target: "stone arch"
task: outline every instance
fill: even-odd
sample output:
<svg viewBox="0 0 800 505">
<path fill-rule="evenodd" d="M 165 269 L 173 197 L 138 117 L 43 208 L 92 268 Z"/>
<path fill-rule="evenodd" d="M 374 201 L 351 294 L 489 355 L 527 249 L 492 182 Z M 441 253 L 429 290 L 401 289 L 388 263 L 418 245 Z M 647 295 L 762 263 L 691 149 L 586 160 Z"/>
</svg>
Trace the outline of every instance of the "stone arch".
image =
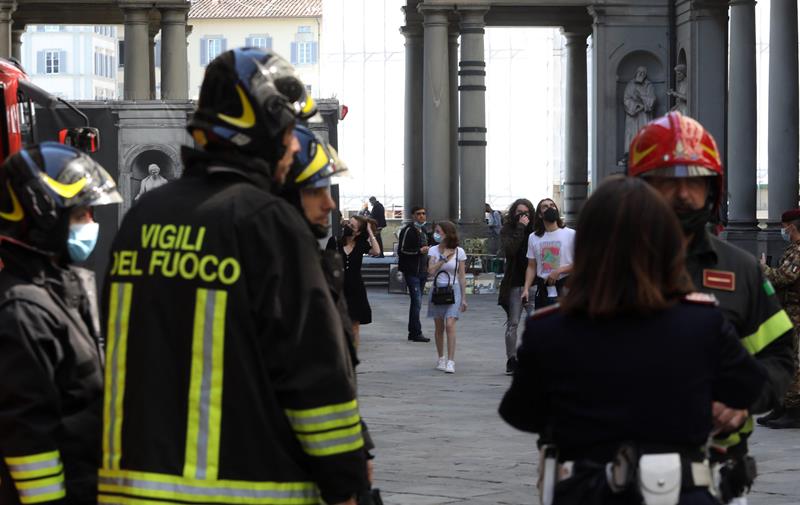
<svg viewBox="0 0 800 505">
<path fill-rule="evenodd" d="M 646 50 L 633 50 L 620 59 L 616 73 L 617 80 L 616 87 L 617 120 L 618 158 L 624 155 L 628 150 L 625 144 L 625 128 L 626 116 L 623 103 L 626 85 L 634 78 L 637 68 L 643 65 L 647 70 L 647 78 L 652 82 L 656 96 L 656 102 L 653 117 L 661 116 L 669 110 L 669 101 L 667 95 L 667 66 L 657 54 Z"/>
<path fill-rule="evenodd" d="M 121 217 L 129 209 L 139 191 L 141 182 L 148 174 L 148 166 L 152 163 L 158 164 L 161 170 L 160 174 L 169 180 L 173 180 L 181 176 L 182 170 L 179 152 L 174 146 L 153 144 L 134 145 L 123 154 L 120 166 L 119 184 L 124 200 L 122 206 Z"/>
</svg>

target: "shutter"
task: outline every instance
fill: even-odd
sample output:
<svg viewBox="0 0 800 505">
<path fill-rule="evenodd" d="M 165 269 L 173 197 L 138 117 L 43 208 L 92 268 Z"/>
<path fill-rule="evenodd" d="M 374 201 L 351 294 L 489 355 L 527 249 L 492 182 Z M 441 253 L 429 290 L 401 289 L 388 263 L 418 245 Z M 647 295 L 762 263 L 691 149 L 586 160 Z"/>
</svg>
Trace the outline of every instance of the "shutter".
<svg viewBox="0 0 800 505">
<path fill-rule="evenodd" d="M 246 37 L 245 40 L 245 46 L 248 47 L 253 47 L 253 37 Z"/>
<path fill-rule="evenodd" d="M 66 55 L 67 55 L 66 51 L 59 51 L 59 63 L 58 72 L 59 74 L 63 74 L 68 73 L 67 70 L 67 62 Z"/>
<path fill-rule="evenodd" d="M 311 63 L 313 64 L 317 64 L 318 60 L 318 49 L 319 43 L 315 41 L 316 42 L 311 42 Z"/>
<path fill-rule="evenodd" d="M 45 69 L 45 52 L 43 51 L 39 51 L 36 53 L 37 61 L 37 65 L 36 69 L 37 74 L 44 74 L 46 70 Z"/>
<path fill-rule="evenodd" d="M 200 39 L 200 62 L 201 66 L 207 65 L 208 61 L 207 48 L 208 50 L 208 40 L 205 36 Z"/>
<path fill-rule="evenodd" d="M 221 38 L 221 52 L 220 54 L 225 52 L 226 50 L 227 52 L 227 39 L 225 38 Z"/>
<path fill-rule="evenodd" d="M 272 44 L 273 44 L 271 36 L 267 36 L 266 39 L 266 49 L 268 50 L 272 50 Z"/>
<path fill-rule="evenodd" d="M 124 57 L 124 40 L 119 40 L 118 43 L 118 63 L 120 67 L 123 67 L 125 62 Z"/>
<path fill-rule="evenodd" d="M 161 42 L 160 40 L 156 40 L 154 46 L 154 66 L 160 68 L 161 64 Z"/>
<path fill-rule="evenodd" d="M 291 59 L 290 61 L 292 65 L 297 65 L 298 63 L 298 46 L 297 42 L 291 42 Z"/>
</svg>

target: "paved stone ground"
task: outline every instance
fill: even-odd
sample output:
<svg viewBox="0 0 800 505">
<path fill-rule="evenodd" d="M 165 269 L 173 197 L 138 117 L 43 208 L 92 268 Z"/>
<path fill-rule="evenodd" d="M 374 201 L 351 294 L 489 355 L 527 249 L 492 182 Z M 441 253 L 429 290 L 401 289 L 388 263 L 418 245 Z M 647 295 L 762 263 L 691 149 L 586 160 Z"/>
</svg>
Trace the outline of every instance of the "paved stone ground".
<svg viewBox="0 0 800 505">
<path fill-rule="evenodd" d="M 369 295 L 375 323 L 362 327 L 361 361 L 359 383 L 362 412 L 377 443 L 376 483 L 382 490 L 387 505 L 488 504 L 538 504 L 535 480 L 538 455 L 535 446 L 535 435 L 519 432 L 505 424 L 497 414 L 497 407 L 511 380 L 504 375 L 505 355 L 502 335 L 504 316 L 493 295 L 468 296 L 470 307 L 458 323 L 458 344 L 456 354 L 456 374 L 450 375 L 435 370 L 436 353 L 434 343 L 408 343 L 406 336 L 408 296 L 390 295 L 383 290 L 370 290 Z M 758 427 L 751 441 L 761 474 L 749 499 L 749 505 L 800 505 L 800 430 L 778 431 Z M 433 337 L 433 321 L 423 318 L 425 336 Z"/>
</svg>

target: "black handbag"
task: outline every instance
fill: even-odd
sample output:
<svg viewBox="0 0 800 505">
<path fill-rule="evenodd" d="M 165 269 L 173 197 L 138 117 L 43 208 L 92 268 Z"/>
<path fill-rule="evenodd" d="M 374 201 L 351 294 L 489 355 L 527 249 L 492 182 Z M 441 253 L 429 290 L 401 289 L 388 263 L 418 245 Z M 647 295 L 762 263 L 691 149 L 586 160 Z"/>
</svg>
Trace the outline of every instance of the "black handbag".
<svg viewBox="0 0 800 505">
<path fill-rule="evenodd" d="M 451 278 L 448 272 L 441 270 L 434 276 L 432 287 L 431 302 L 435 305 L 451 305 L 455 303 L 455 299 L 454 282 L 451 284 Z M 438 275 L 445 274 L 448 280 L 446 286 L 437 286 Z M 455 271 L 458 272 L 458 257 L 456 251 L 456 262 Z"/>
</svg>

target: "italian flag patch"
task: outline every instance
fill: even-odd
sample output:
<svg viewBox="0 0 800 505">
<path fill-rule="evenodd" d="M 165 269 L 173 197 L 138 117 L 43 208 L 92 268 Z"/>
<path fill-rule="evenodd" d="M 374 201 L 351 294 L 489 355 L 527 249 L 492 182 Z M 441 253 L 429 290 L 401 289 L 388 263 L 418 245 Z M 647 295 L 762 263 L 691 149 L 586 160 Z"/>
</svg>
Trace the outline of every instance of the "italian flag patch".
<svg viewBox="0 0 800 505">
<path fill-rule="evenodd" d="M 767 295 L 771 296 L 775 294 L 775 290 L 769 280 L 765 280 L 763 284 L 763 288 Z"/>
</svg>

